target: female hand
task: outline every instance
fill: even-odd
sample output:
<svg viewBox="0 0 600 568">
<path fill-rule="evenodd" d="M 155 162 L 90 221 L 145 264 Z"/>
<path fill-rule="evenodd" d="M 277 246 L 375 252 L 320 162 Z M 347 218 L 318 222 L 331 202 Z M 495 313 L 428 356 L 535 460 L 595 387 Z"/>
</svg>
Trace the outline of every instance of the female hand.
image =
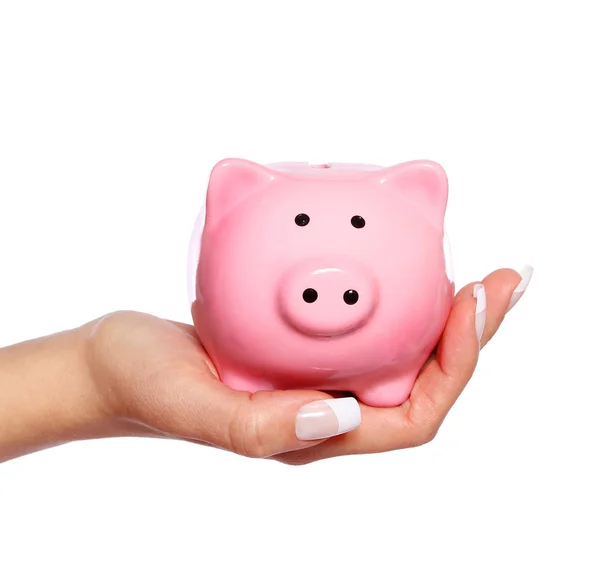
<svg viewBox="0 0 600 568">
<path fill-rule="evenodd" d="M 193 327 L 134 312 L 115 312 L 62 335 L 0 350 L 0 416 L 9 417 L 8 428 L 0 417 L 0 460 L 77 439 L 117 436 L 146 436 L 182 439 L 224 449 L 253 458 L 272 458 L 288 464 L 302 464 L 346 454 L 382 452 L 425 444 L 434 438 L 448 412 L 474 373 L 480 350 L 497 331 L 505 315 L 522 295 L 532 274 L 528 267 L 521 276 L 513 270 L 501 269 L 482 280 L 483 288 L 473 283 L 466 286 L 457 294 L 443 335 L 434 354 L 422 368 L 408 400 L 398 408 L 375 408 L 353 402 L 329 405 L 319 402 L 335 400 L 329 393 L 308 390 L 264 391 L 253 394 L 231 390 L 220 381 L 210 360 L 200 344 Z M 20 384 L 26 390 L 10 389 L 11 368 L 26 377 Z M 339 417 L 355 429 L 338 435 Z M 36 374 L 44 376 L 44 389 L 36 389 Z M 353 416 L 339 416 L 340 407 Z M 10 396 L 2 397 L 2 385 Z"/>
<path fill-rule="evenodd" d="M 112 413 L 134 433 L 181 438 L 226 449 L 247 456 L 259 458 L 271 457 L 286 463 L 301 464 L 344 454 L 381 452 L 425 444 L 433 439 L 447 414 L 474 372 L 480 351 L 477 323 L 481 326 L 481 346 L 485 345 L 497 331 L 506 313 L 520 296 L 531 275 L 531 269 L 526 270 L 523 279 L 515 271 L 503 269 L 493 273 L 483 280 L 484 289 L 479 298 L 488 304 L 483 315 L 476 316 L 477 301 L 473 292 L 476 282 L 464 287 L 457 295 L 443 335 L 435 354 L 422 368 L 409 399 L 401 407 L 388 409 L 375 408 L 360 404 L 361 425 L 352 431 L 326 439 L 300 441 L 297 434 L 309 431 L 319 433 L 319 424 L 306 424 L 309 420 L 327 422 L 328 417 L 314 410 L 303 415 L 304 405 L 332 398 L 329 394 L 317 391 L 265 391 L 252 394 L 231 390 L 220 381 L 206 353 L 199 343 L 193 327 L 137 313 L 115 313 L 89 325 L 89 363 L 98 391 Z M 322 434 L 331 433 L 325 423 Z"/>
</svg>

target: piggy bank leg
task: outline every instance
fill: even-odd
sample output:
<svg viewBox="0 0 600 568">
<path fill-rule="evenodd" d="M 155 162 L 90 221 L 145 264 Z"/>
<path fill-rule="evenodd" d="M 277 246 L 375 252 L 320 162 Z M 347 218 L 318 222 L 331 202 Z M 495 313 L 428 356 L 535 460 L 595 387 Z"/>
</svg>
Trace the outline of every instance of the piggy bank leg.
<svg viewBox="0 0 600 568">
<path fill-rule="evenodd" d="M 418 370 L 406 374 L 377 381 L 363 389 L 355 391 L 356 396 L 367 405 L 377 407 L 397 407 L 404 403 L 409 397 L 418 372 Z"/>
<path fill-rule="evenodd" d="M 221 371 L 221 381 L 226 385 L 234 390 L 254 393 L 263 390 L 273 390 L 272 385 L 266 381 L 230 370 L 225 369 Z"/>
</svg>

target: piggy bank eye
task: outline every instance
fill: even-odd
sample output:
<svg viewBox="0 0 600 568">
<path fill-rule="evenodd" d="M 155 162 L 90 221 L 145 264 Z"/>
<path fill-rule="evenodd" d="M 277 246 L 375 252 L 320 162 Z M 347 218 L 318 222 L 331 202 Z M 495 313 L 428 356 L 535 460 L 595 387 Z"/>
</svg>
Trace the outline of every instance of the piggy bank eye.
<svg viewBox="0 0 600 568">
<path fill-rule="evenodd" d="M 299 214 L 295 217 L 295 221 L 296 225 L 301 226 L 307 226 L 310 221 L 310 217 L 304 213 L 300 214 Z"/>
<path fill-rule="evenodd" d="M 303 293 L 303 298 L 306 303 L 314 303 L 317 299 L 318 298 L 318 294 L 316 290 L 312 288 L 307 288 Z"/>
<path fill-rule="evenodd" d="M 348 290 L 344 293 L 343 298 L 344 302 L 349 305 L 353 305 L 357 303 L 359 298 L 359 293 L 355 290 Z"/>
<path fill-rule="evenodd" d="M 364 227 L 366 223 L 363 217 L 356 215 L 358 216 L 353 216 L 351 219 L 351 223 L 353 227 L 359 229 Z"/>
</svg>

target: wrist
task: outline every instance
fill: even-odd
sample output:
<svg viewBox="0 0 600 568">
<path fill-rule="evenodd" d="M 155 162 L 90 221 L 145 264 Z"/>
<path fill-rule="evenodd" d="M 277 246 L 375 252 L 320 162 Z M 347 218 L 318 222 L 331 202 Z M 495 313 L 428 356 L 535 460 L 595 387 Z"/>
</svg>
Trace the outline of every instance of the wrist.
<svg viewBox="0 0 600 568">
<path fill-rule="evenodd" d="M 25 454 L 72 441 L 104 437 L 110 434 L 113 422 L 110 413 L 94 385 L 87 362 L 86 349 L 87 338 L 84 327 L 25 342 L 0 349 L 0 462 Z"/>
</svg>

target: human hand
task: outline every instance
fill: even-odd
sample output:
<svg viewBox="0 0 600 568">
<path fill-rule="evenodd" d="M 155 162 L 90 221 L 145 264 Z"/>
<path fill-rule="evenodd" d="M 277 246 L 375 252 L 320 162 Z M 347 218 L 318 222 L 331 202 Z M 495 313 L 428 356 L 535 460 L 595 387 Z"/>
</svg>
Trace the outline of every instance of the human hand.
<svg viewBox="0 0 600 568">
<path fill-rule="evenodd" d="M 312 390 L 264 391 L 253 394 L 231 390 L 220 381 L 208 356 L 199 343 L 193 327 L 134 312 L 116 312 L 82 327 L 86 337 L 86 360 L 104 415 L 112 417 L 111 435 L 138 435 L 183 439 L 228 450 L 249 457 L 274 459 L 289 464 L 303 464 L 340 455 L 382 452 L 425 444 L 434 438 L 444 419 L 473 374 L 481 347 L 485 346 L 497 331 L 506 313 L 520 297 L 529 282 L 531 271 L 528 267 L 521 275 L 512 270 L 502 269 L 491 274 L 482 281 L 484 292 L 479 291 L 479 305 L 473 293 L 476 282 L 464 287 L 457 295 L 443 335 L 435 352 L 423 367 L 408 400 L 398 408 L 373 408 L 362 404 L 349 406 L 360 411 L 362 422 L 358 428 L 340 435 L 333 431 L 331 406 L 324 407 L 329 415 L 314 410 L 316 401 L 333 401 L 334 395 Z M 298 433 L 307 431 L 329 433 L 328 439 L 299 440 Z M 477 317 L 476 312 L 487 303 L 487 309 Z M 360 416 L 355 416 L 355 426 L 360 422 Z"/>
</svg>

